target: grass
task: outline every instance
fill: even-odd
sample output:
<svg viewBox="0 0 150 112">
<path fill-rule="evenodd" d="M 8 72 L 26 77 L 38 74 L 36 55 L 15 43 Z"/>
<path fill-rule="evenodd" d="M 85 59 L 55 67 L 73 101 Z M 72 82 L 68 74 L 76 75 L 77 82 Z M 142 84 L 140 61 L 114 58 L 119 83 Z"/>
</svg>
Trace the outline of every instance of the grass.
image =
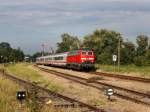
<svg viewBox="0 0 150 112">
<path fill-rule="evenodd" d="M 98 70 L 106 72 L 124 73 L 136 75 L 143 77 L 147 77 L 150 78 L 150 66 L 142 66 L 138 67 L 140 66 L 130 65 L 121 65 L 119 69 L 118 68 L 117 66 L 109 65 L 99 65 L 101 64 L 95 66 L 99 69 Z"/>
<path fill-rule="evenodd" d="M 17 84 L 7 79 L 0 77 L 0 112 L 30 112 L 30 110 L 28 106 L 24 102 L 23 108 L 20 108 L 20 104 L 16 99 L 16 91 L 24 89 Z M 12 74 L 22 79 L 27 80 L 38 82 L 41 82 L 40 85 L 43 86 L 47 84 L 48 86 L 46 87 L 53 91 L 58 92 L 59 90 L 59 92 L 63 91 L 63 87 L 53 82 L 49 82 L 49 81 L 44 79 L 37 71 L 33 70 L 30 68 L 31 64 L 25 63 L 21 63 L 19 64 L 9 65 L 5 67 L 2 65 L 0 65 L 0 69 L 5 69 L 6 71 L 7 72 Z M 44 106 L 44 108 L 42 108 L 42 112 L 63 112 L 65 111 L 58 109 L 60 110 L 54 109 L 51 107 Z"/>
<path fill-rule="evenodd" d="M 0 112 L 31 112 L 31 106 L 30 108 L 28 107 L 26 102 L 23 103 L 21 107 L 21 105 L 19 101 L 17 101 L 16 96 L 16 91 L 21 90 L 26 90 L 22 87 L 21 87 L 17 84 L 5 78 L 1 77 L 0 78 Z M 44 106 L 44 108 L 43 106 L 40 112 L 66 112 L 62 109 L 63 110 L 59 109 L 60 110 L 55 109 L 52 107 L 48 106 Z"/>
<path fill-rule="evenodd" d="M 10 65 L 6 67 L 6 70 L 9 74 L 10 73 L 17 75 L 17 76 L 26 80 L 38 81 L 42 81 L 40 80 L 41 78 L 40 73 L 39 75 L 36 71 L 32 70 L 29 68 L 27 67 L 31 64 L 23 63 L 19 63 L 21 64 Z"/>
<path fill-rule="evenodd" d="M 16 91 L 22 89 L 16 84 L 15 84 L 9 80 L 7 79 L 3 79 L 5 78 L 0 77 L 0 112 L 20 112 L 19 107 L 20 104 L 19 103 L 16 99 Z M 20 111 L 25 112 L 29 112 L 29 109 L 28 108 L 24 106 L 24 108 Z"/>
<path fill-rule="evenodd" d="M 48 88 L 53 91 L 58 92 L 59 92 L 63 91 L 63 87 L 61 85 L 57 84 L 52 81 L 51 82 L 47 80 L 46 80 L 42 77 L 43 76 L 39 74 L 38 71 L 34 70 L 31 68 L 30 69 L 31 64 L 25 63 L 18 63 L 20 64 L 10 65 L 6 67 L 5 66 L 6 72 L 13 74 L 22 79 L 27 80 L 33 82 L 39 82 L 39 85 L 43 86 L 48 85 L 47 88 Z"/>
</svg>

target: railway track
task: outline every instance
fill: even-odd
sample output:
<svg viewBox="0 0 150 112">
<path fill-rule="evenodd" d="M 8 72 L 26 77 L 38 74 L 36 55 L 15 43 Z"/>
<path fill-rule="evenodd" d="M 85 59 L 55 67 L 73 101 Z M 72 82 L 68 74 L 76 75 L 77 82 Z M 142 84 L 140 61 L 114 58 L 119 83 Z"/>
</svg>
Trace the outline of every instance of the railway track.
<svg viewBox="0 0 150 112">
<path fill-rule="evenodd" d="M 102 109 L 100 109 L 96 107 L 82 102 L 78 100 L 76 100 L 72 98 L 65 96 L 59 93 L 57 93 L 43 87 L 36 85 L 36 89 L 37 87 L 38 89 L 43 91 L 47 93 L 51 96 L 55 96 L 54 97 L 62 99 L 70 103 L 71 104 L 57 104 L 53 106 L 56 107 L 70 107 L 75 108 L 77 107 L 88 108 L 82 112 L 107 112 Z M 23 80 L 19 78 L 15 77 L 14 76 L 0 71 L 0 75 L 9 79 L 23 86 L 27 85 L 29 86 L 33 86 L 33 83 L 32 83 L 28 81 Z"/>
<path fill-rule="evenodd" d="M 136 81 L 146 83 L 150 83 L 150 79 L 146 78 L 136 77 L 132 76 L 128 76 L 116 74 L 109 73 L 99 72 L 96 72 L 92 73 L 92 74 L 100 76 L 103 76 L 116 78 L 128 80 Z"/>
<path fill-rule="evenodd" d="M 117 74 L 110 73 L 100 72 L 89 72 L 89 74 L 97 75 L 98 76 L 102 76 L 116 78 L 126 80 L 136 81 L 139 82 L 146 83 L 150 83 L 150 79 L 146 78 L 138 77 L 133 76 L 129 76 Z M 62 67 L 61 69 L 63 69 Z M 87 73 L 86 71 L 85 73 Z"/>
<path fill-rule="evenodd" d="M 142 98 L 148 98 L 149 100 L 150 96 L 150 95 L 145 93 L 140 92 L 128 89 L 120 87 L 105 83 L 96 81 L 93 81 L 89 83 L 88 84 L 89 80 L 87 79 L 76 76 L 65 73 L 59 72 L 54 70 L 50 70 L 45 68 L 37 67 L 41 70 L 52 74 L 66 79 L 73 81 L 77 83 L 78 83 L 91 87 L 95 88 L 99 90 L 104 91 L 104 88 L 109 87 L 113 87 L 111 88 L 115 89 L 115 91 L 114 95 L 120 98 L 124 99 L 137 103 L 145 105 L 150 106 L 150 102 L 144 101 L 140 99 Z"/>
</svg>

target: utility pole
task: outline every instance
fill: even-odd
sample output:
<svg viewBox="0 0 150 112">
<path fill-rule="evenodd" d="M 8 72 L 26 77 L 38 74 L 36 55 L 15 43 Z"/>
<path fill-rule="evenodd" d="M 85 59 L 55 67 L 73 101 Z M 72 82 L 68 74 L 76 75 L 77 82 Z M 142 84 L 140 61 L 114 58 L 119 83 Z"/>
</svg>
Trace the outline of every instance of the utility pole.
<svg viewBox="0 0 150 112">
<path fill-rule="evenodd" d="M 54 53 L 53 47 L 50 47 L 51 53 L 51 54 L 55 54 Z"/>
<path fill-rule="evenodd" d="M 119 72 L 120 64 L 120 53 L 121 41 L 120 34 L 118 37 L 118 70 Z"/>
<path fill-rule="evenodd" d="M 44 44 L 40 45 L 42 46 L 42 56 L 44 56 Z"/>
<path fill-rule="evenodd" d="M 42 56 L 44 56 L 45 48 L 46 45 L 44 43 L 40 46 L 42 46 Z"/>
</svg>

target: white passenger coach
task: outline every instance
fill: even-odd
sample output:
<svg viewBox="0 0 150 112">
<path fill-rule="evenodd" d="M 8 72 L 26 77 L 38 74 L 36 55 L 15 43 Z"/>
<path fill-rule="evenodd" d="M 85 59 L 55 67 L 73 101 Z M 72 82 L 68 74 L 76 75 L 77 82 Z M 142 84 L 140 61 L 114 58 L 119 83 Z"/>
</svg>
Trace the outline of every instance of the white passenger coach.
<svg viewBox="0 0 150 112">
<path fill-rule="evenodd" d="M 36 63 L 39 64 L 43 64 L 44 63 L 46 65 L 53 65 L 62 66 L 66 66 L 67 62 L 67 56 L 68 52 L 64 52 L 66 53 L 61 53 L 47 56 L 40 57 L 36 59 Z"/>
</svg>

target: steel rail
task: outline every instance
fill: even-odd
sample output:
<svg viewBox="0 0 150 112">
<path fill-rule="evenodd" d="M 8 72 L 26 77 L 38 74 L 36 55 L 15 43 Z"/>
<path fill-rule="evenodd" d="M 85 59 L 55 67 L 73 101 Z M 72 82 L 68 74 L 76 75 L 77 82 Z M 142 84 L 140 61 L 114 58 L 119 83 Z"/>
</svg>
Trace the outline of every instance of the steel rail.
<svg viewBox="0 0 150 112">
<path fill-rule="evenodd" d="M 132 76 L 128 76 L 117 74 L 108 73 L 100 72 L 96 72 L 92 73 L 92 74 L 100 76 L 103 76 L 116 78 L 128 80 L 131 80 L 145 83 L 150 83 L 150 79 L 146 78 L 138 77 Z"/>
<path fill-rule="evenodd" d="M 80 105 L 78 106 L 85 107 L 86 107 L 92 111 L 90 112 L 107 112 L 102 109 L 100 109 L 96 107 L 82 102 L 78 100 L 76 100 L 72 98 L 65 96 L 59 93 L 57 93 L 43 87 L 36 85 L 37 88 L 48 93 L 48 94 L 56 96 L 59 98 L 61 98 L 71 103 L 76 103 Z M 33 86 L 33 83 L 32 83 L 28 81 L 23 80 L 12 75 L 5 73 L 3 73 L 3 76 L 11 80 L 16 82 L 17 83 L 21 85 L 26 85 Z"/>
<path fill-rule="evenodd" d="M 149 94 L 143 93 L 136 91 L 131 90 L 124 88 L 116 86 L 101 82 L 94 81 L 91 83 L 87 83 L 88 81 L 89 80 L 81 77 L 75 76 L 65 73 L 59 72 L 57 71 L 44 68 L 38 67 L 39 69 L 46 72 L 51 73 L 55 75 L 66 79 L 71 80 L 78 83 L 88 86 L 101 90 L 105 90 L 104 89 L 99 87 L 98 85 L 98 87 L 95 85 L 92 84 L 97 84 L 109 87 L 112 87 L 118 90 L 120 90 L 124 91 L 128 93 L 130 93 L 141 96 L 146 97 L 148 97 L 149 99 L 150 95 Z M 133 102 L 142 104 L 150 106 L 150 103 L 145 102 L 137 99 L 135 98 L 134 98 L 124 95 L 117 93 L 114 94 L 114 95 L 123 99 L 129 100 Z"/>
</svg>

